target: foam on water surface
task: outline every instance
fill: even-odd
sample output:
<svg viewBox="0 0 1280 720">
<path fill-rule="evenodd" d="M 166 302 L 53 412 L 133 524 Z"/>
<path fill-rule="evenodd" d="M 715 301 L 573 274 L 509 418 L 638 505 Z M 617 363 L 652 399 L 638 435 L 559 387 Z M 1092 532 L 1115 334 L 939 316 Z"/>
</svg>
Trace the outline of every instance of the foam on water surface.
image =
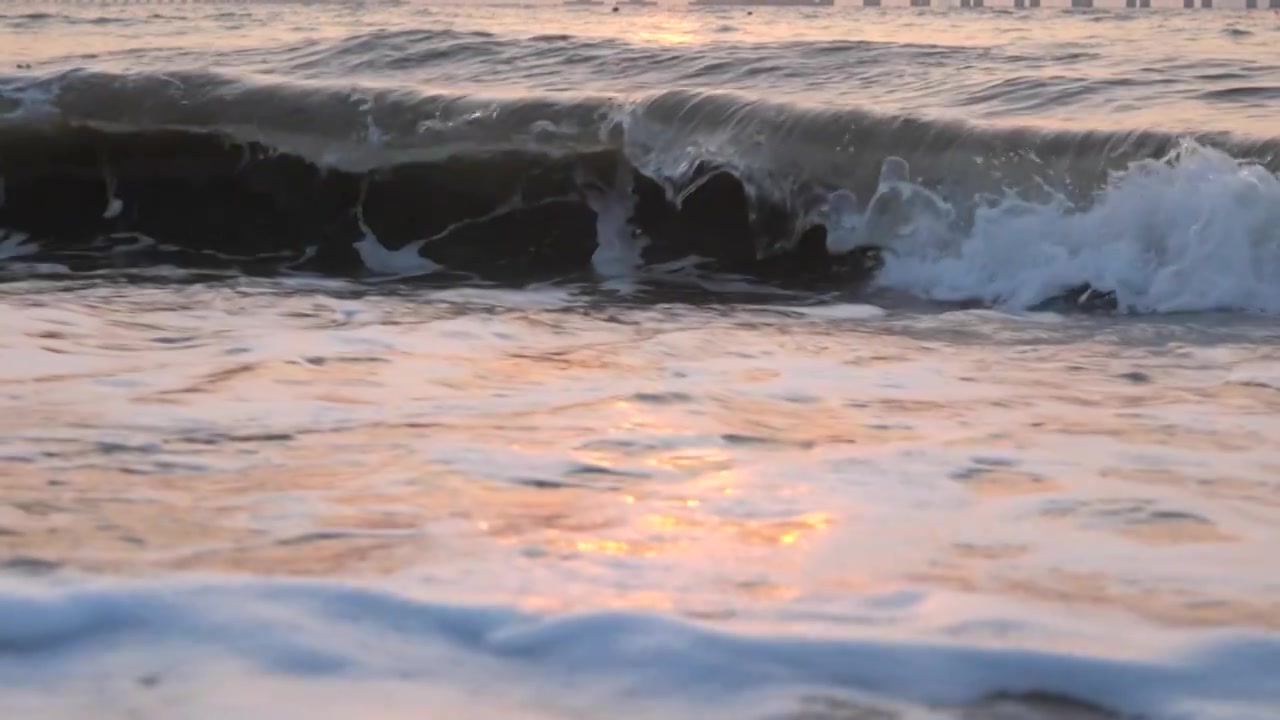
<svg viewBox="0 0 1280 720">
<path fill-rule="evenodd" d="M 1233 310 L 1280 313 L 1280 178 L 1263 167 L 1193 143 L 1187 143 L 1165 159 L 1138 162 L 1116 174 L 1088 207 L 1078 207 L 1062 198 L 1050 203 L 1028 203 L 1011 188 L 976 210 L 970 227 L 957 230 L 951 209 L 943 199 L 903 180 L 909 171 L 898 157 L 886 161 L 879 189 L 864 211 L 857 211 L 854 198 L 841 190 L 829 201 L 837 231 L 828 237 L 828 247 L 838 253 L 862 246 L 884 247 L 885 266 L 875 279 L 879 285 L 942 301 L 979 301 L 1014 310 L 1028 309 L 1080 286 L 1098 293 L 1113 293 L 1121 311 L 1159 313 Z"/>
<path fill-rule="evenodd" d="M 803 717 L 805 698 L 848 702 L 849 712 L 832 711 L 826 718 L 860 717 L 854 710 L 881 709 L 879 717 L 956 718 L 1000 696 L 1028 696 L 1026 718 L 1041 704 L 1058 711 L 1034 717 L 1151 717 L 1255 720 L 1280 703 L 1280 688 L 1268 670 L 1280 662 L 1280 640 L 1229 634 L 1207 635 L 1193 646 L 1171 646 L 1146 659 L 916 641 L 809 637 L 792 633 L 730 632 L 645 614 L 612 612 L 546 616 L 508 608 L 432 604 L 376 589 L 319 583 L 191 580 L 43 584 L 4 582 L 0 590 L 0 683 L 10 707 L 59 718 L 95 705 L 100 717 L 158 716 L 148 697 L 183 702 L 186 717 L 215 716 L 234 708 L 239 717 L 275 717 L 283 697 L 297 697 L 296 710 L 331 717 L 431 708 L 454 717 L 570 717 L 605 712 L 614 717 Z M 73 688 L 91 677 L 96 687 L 92 697 Z M 223 694 L 228 686 L 237 688 L 230 704 Z"/>
</svg>

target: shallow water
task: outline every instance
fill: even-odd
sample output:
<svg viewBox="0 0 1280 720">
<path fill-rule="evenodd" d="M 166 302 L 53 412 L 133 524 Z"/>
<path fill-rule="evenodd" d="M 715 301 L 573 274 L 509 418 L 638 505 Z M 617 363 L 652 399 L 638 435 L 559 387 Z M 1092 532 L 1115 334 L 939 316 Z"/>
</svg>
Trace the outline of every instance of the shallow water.
<svg viewBox="0 0 1280 720">
<path fill-rule="evenodd" d="M 116 713 L 150 702 L 134 675 L 219 713 L 209 684 L 236 687 L 249 717 L 275 715 L 262 693 L 350 694 L 334 708 L 408 710 L 423 703 L 463 703 L 462 716 L 643 716 L 738 712 L 746 686 L 785 717 L 824 696 L 891 711 L 896 703 L 974 708 L 996 691 L 1038 690 L 1157 717 L 1264 717 L 1280 699 L 1270 664 L 1280 657 L 1280 565 L 1273 554 L 1280 515 L 1274 421 L 1280 405 L 1276 325 L 1268 318 L 1107 319 L 982 311 L 887 312 L 865 304 L 644 303 L 567 290 L 373 290 L 269 281 L 146 285 L 100 281 L 7 283 L 3 351 L 3 550 L 17 579 L 6 591 L 4 676 L 41 678 L 16 695 L 41 711 L 73 713 L 90 689 Z M 321 579 L 321 587 L 255 584 L 167 585 L 190 572 Z M 1178 661 L 1184 643 L 1220 643 L 1215 661 Z M 495 695 L 455 695 L 492 674 L 510 678 Z M 675 618 L 745 635 L 691 637 Z M 56 570 L 55 597 L 19 600 Z M 98 586 L 83 574 L 161 584 Z M 43 695 L 45 683 L 70 683 L 69 695 Z M 1012 647 L 1035 653 L 1025 663 L 1000 654 Z M 916 642 L 946 646 L 916 658 Z"/>
<path fill-rule="evenodd" d="M 753 720 L 1274 720 L 1280 707 L 1280 158 L 1274 115 L 1280 80 L 1274 13 L 860 10 L 572 9 L 548 5 L 280 4 L 106 5 L 0 4 L 0 717 L 34 718 L 410 718 L 749 718 Z M 834 271 L 775 264 L 818 226 Z M 880 247 L 882 266 L 850 272 L 840 252 Z M 743 192 L 706 191 L 705 163 L 724 169 Z M 880 175 L 893 156 L 910 162 L 905 179 Z M 679 215 L 702 192 L 701 216 Z"/>
</svg>

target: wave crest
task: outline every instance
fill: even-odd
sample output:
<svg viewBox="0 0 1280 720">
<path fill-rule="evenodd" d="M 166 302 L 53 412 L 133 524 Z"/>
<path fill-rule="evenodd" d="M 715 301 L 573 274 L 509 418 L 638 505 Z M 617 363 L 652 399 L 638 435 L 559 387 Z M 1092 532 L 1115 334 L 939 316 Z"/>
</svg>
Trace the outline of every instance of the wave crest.
<svg viewBox="0 0 1280 720">
<path fill-rule="evenodd" d="M 1062 300 L 1135 311 L 1239 309 L 1280 312 L 1280 237 L 1276 217 L 1280 140 L 1242 140 L 1223 135 L 1189 138 L 1153 131 L 1122 133 L 977 128 L 956 123 L 774 105 L 730 95 L 676 91 L 640 98 L 476 98 L 318 85 L 257 85 L 206 73 L 130 76 L 78 73 L 3 83 L 0 123 L 1 228 L 30 237 L 23 254 L 78 267 L 165 257 L 182 264 L 258 258 L 262 269 L 348 273 L 457 271 L 513 281 L 585 272 L 625 274 L 695 255 L 709 268 L 799 284 L 880 285 L 936 300 L 1034 307 Z"/>
</svg>

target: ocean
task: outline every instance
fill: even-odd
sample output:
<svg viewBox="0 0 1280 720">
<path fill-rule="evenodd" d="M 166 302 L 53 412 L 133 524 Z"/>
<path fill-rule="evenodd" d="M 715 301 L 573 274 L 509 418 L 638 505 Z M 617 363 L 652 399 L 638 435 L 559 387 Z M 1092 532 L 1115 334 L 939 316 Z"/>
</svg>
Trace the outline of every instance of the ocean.
<svg viewBox="0 0 1280 720">
<path fill-rule="evenodd" d="M 1280 716 L 1280 55 L 1280 16 L 1268 9 L 983 8 L 794 8 L 394 2 L 0 2 L 0 718 L 445 718 L 497 720 L 1273 720 Z"/>
</svg>

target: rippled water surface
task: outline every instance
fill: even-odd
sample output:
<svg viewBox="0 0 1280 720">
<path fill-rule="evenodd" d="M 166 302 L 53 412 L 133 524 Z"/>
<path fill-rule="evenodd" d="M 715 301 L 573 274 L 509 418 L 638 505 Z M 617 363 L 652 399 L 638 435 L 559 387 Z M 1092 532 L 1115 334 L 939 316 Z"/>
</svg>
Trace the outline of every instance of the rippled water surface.
<svg viewBox="0 0 1280 720">
<path fill-rule="evenodd" d="M 995 122 L 1114 129 L 1228 130 L 1274 136 L 1274 106 L 1280 99 L 1280 60 L 1273 51 L 1280 34 L 1280 18 L 1273 12 L 1155 10 L 1137 14 L 1100 1 L 1097 12 L 1071 12 L 1052 2 L 1032 13 L 995 7 L 976 12 L 955 9 L 861 8 L 850 2 L 819 10 L 776 8 L 688 8 L 684 3 L 666 0 L 658 6 L 609 12 L 609 7 L 566 8 L 557 3 L 341 3 L 308 5 L 272 4 L 111 5 L 103 7 L 11 4 L 0 6 L 0 35 L 8 58 L 50 72 L 73 67 L 122 71 L 211 68 L 268 77 L 498 94 L 544 92 L 625 95 L 681 87 L 757 94 L 768 87 L 767 97 L 838 108 L 859 107 Z"/>
<path fill-rule="evenodd" d="M 205 571 L 355 580 L 438 602 L 497 603 L 536 612 L 623 610 L 668 615 L 730 628 L 828 638 L 926 639 L 979 648 L 1013 646 L 1052 652 L 1167 657 L 1166 644 L 1218 628 L 1280 629 L 1280 568 L 1274 552 L 1280 509 L 1275 419 L 1280 403 L 1276 325 L 1264 318 L 1102 319 L 979 311 L 887 313 L 869 305 L 636 302 L 565 290 L 382 290 L 242 281 L 189 285 L 25 281 L 6 284 L 0 383 L 4 506 L 0 513 L 0 543 L 12 571 L 39 575 L 61 567 L 128 578 Z M 1069 692 L 1077 678 L 1063 670 L 1052 681 Z"/>
</svg>

